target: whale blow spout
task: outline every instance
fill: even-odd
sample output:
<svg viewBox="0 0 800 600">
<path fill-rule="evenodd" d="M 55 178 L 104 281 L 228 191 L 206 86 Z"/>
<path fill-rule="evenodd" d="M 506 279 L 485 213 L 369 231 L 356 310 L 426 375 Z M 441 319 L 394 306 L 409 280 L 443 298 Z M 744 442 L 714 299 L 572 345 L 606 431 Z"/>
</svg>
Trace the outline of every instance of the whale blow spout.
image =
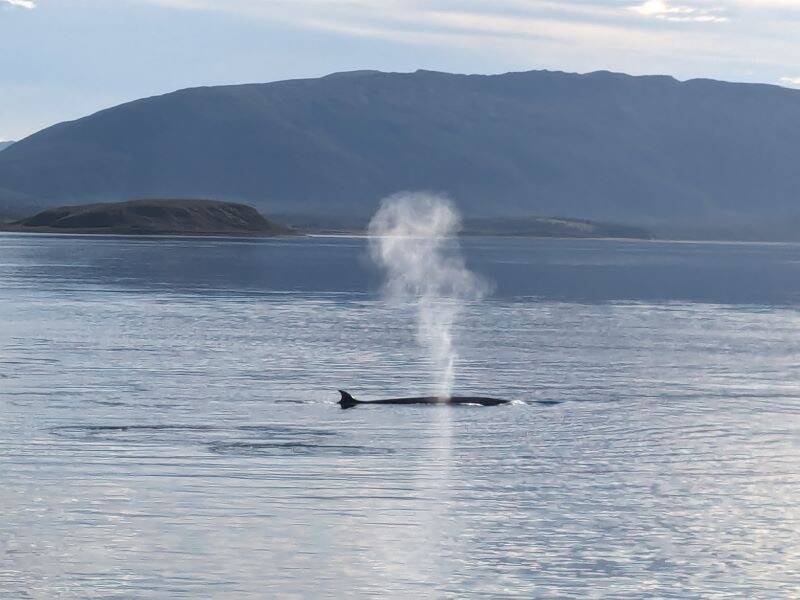
<svg viewBox="0 0 800 600">
<path fill-rule="evenodd" d="M 470 405 L 495 406 L 509 404 L 508 400 L 487 397 L 473 396 L 431 397 L 418 397 L 396 398 L 365 401 L 356 399 L 350 394 L 343 390 L 339 390 L 341 397 L 339 404 L 342 409 L 349 409 L 361 404 L 372 405 Z"/>
</svg>

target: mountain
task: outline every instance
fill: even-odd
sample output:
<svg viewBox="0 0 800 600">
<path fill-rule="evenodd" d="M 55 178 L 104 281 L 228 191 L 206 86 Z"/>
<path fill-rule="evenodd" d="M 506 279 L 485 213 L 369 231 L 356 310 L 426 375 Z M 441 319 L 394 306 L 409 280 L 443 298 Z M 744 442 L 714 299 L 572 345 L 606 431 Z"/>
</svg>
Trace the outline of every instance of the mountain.
<svg viewBox="0 0 800 600">
<path fill-rule="evenodd" d="M 271 213 L 363 219 L 373 212 L 380 198 L 402 189 L 426 189 L 449 193 L 469 218 L 507 218 L 549 215 L 668 228 L 733 228 L 800 216 L 800 91 L 773 86 L 701 80 L 681 82 L 666 76 L 637 77 L 607 72 L 585 74 L 539 71 L 486 76 L 432 72 L 390 73 L 367 71 L 272 83 L 187 89 L 114 107 L 75 121 L 55 125 L 18 142 L 0 154 L 0 209 L 17 211 L 69 203 L 153 197 L 207 197 L 246 202 Z"/>
<path fill-rule="evenodd" d="M 29 218 L 6 225 L 4 229 L 15 231 L 73 233 L 203 235 L 221 234 L 228 235 L 277 235 L 289 233 L 289 230 L 268 221 L 252 207 L 241 204 L 206 200 L 157 200 L 145 199 L 116 203 L 105 203 L 51 208 Z"/>
<path fill-rule="evenodd" d="M 1 151 L 7 148 L 13 144 L 15 142 L 11 141 L 0 141 L 0 151 Z"/>
</svg>

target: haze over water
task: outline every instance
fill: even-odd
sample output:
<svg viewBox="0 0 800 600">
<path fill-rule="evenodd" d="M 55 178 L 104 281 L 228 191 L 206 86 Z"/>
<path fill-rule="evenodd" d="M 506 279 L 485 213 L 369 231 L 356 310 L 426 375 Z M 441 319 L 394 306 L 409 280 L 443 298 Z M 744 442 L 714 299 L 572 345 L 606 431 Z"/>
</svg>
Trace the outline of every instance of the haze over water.
<svg viewBox="0 0 800 600">
<path fill-rule="evenodd" d="M 365 399 L 416 393 L 430 384 L 426 358 L 418 350 L 414 314 L 386 304 L 363 238 L 245 240 L 97 238 L 3 235 L 0 241 L 0 594 L 3 598 L 350 597 L 630 597 L 791 597 L 800 587 L 800 415 L 800 246 L 463 238 L 467 267 L 495 282 L 495 293 L 485 301 L 465 303 L 453 335 L 459 356 L 453 392 L 513 398 L 517 403 L 501 408 L 362 407 L 342 412 L 335 404 L 339 387 Z M 561 401 L 548 408 L 535 400 Z"/>
</svg>

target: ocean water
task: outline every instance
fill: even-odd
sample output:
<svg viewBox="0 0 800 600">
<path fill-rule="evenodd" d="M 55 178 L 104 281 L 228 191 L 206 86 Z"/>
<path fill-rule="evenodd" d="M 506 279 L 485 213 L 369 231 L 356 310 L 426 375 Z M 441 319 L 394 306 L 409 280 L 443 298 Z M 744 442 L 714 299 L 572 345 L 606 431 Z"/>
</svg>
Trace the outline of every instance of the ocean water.
<svg viewBox="0 0 800 600">
<path fill-rule="evenodd" d="M 434 384 L 423 353 L 416 347 L 413 309 L 385 303 L 363 239 L 351 238 L 245 240 L 4 235 L 0 237 L 0 598 L 45 598 L 792 598 L 800 591 L 800 246 L 473 238 L 462 241 L 469 266 L 495 283 L 490 298 L 465 305 L 457 331 L 457 392 L 513 398 L 509 407 L 361 407 L 342 412 L 335 403 L 341 387 L 364 399 L 424 393 Z"/>
</svg>

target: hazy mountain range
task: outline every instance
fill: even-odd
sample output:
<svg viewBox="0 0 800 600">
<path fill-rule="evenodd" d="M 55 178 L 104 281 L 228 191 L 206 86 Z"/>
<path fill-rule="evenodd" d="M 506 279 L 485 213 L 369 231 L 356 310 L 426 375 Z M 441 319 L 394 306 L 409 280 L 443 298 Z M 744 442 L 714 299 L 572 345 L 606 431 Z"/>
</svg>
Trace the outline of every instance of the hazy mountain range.
<svg viewBox="0 0 800 600">
<path fill-rule="evenodd" d="M 0 151 L 1 151 L 5 149 L 14 143 L 13 141 L 0 141 Z"/>
<path fill-rule="evenodd" d="M 398 190 L 427 189 L 448 193 L 468 217 L 487 218 L 544 215 L 679 228 L 744 230 L 790 224 L 800 213 L 800 92 L 774 86 L 699 80 L 681 82 L 666 76 L 635 77 L 603 71 L 584 75 L 543 71 L 486 76 L 431 72 L 387 73 L 369 71 L 337 74 L 321 78 L 271 83 L 189 89 L 129 103 L 40 131 L 0 153 L 0 208 L 20 214 L 45 206 L 149 197 L 201 197 L 248 202 L 263 212 L 362 219 L 373 212 L 379 199 Z"/>
</svg>

